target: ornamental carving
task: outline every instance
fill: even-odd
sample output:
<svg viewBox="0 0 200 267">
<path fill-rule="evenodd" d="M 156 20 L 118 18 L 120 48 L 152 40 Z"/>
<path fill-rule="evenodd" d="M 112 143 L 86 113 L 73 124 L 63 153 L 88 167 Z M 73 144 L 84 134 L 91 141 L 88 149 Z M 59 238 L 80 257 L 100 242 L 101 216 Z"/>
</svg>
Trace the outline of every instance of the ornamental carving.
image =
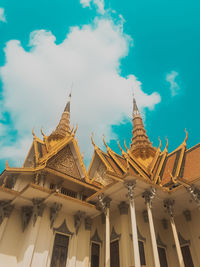
<svg viewBox="0 0 200 267">
<path fill-rule="evenodd" d="M 128 189 L 128 193 L 127 196 L 130 202 L 132 202 L 134 199 L 134 189 L 136 185 L 136 181 L 134 180 L 132 181 L 130 181 L 124 182 L 124 186 Z"/>
<path fill-rule="evenodd" d="M 61 172 L 77 178 L 81 178 L 79 171 L 73 156 L 69 146 L 68 146 L 63 149 L 49 161 L 48 166 L 49 167 L 53 169 L 57 170 Z"/>
<path fill-rule="evenodd" d="M 154 188 L 149 189 L 151 190 L 146 190 L 142 195 L 142 196 L 145 200 L 145 204 L 148 204 L 151 209 L 152 207 L 152 202 L 155 197 L 156 193 L 156 189 Z"/>
<path fill-rule="evenodd" d="M 68 235 L 73 236 L 74 233 L 70 231 L 68 227 L 65 218 L 63 222 L 59 227 L 55 228 L 53 228 L 54 233 L 55 232 L 62 233 Z"/>
<path fill-rule="evenodd" d="M 5 218 L 9 218 L 10 215 L 14 207 L 13 205 L 10 205 L 10 201 L 0 201 L 0 225 L 1 225 L 4 219 Z"/>
<path fill-rule="evenodd" d="M 52 206 L 50 208 L 50 228 L 52 228 L 55 220 L 58 215 L 58 214 L 62 207 L 62 204 L 54 202 Z"/>
<path fill-rule="evenodd" d="M 94 175 L 95 179 L 95 181 L 105 186 L 111 183 L 112 181 L 112 179 L 107 177 L 106 174 L 106 168 L 104 164 L 100 164 L 96 171 Z"/>
<path fill-rule="evenodd" d="M 120 215 L 123 215 L 128 214 L 128 209 L 129 205 L 124 201 L 122 201 L 118 206 L 120 213 Z"/>
<path fill-rule="evenodd" d="M 99 208 L 103 212 L 106 217 L 107 214 L 107 210 L 110 206 L 111 198 L 107 197 L 107 196 L 105 197 L 103 193 L 99 195 L 98 194 L 98 199 L 97 208 Z"/>
<path fill-rule="evenodd" d="M 79 210 L 74 216 L 74 224 L 76 232 L 76 236 L 77 235 L 81 225 L 83 219 L 85 214 L 86 213 Z"/>
<path fill-rule="evenodd" d="M 33 206 L 33 226 L 34 226 L 37 220 L 38 216 L 42 217 L 45 205 L 43 203 L 43 199 L 34 198 L 33 200 L 32 198 Z"/>
</svg>

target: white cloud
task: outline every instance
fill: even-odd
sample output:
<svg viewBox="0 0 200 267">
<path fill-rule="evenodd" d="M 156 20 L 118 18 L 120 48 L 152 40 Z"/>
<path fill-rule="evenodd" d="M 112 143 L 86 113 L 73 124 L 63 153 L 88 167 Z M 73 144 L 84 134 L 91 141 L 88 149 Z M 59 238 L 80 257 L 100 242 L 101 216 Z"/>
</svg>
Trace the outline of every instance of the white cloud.
<svg viewBox="0 0 200 267">
<path fill-rule="evenodd" d="M 170 87 L 171 95 L 174 96 L 178 94 L 180 88 L 177 82 L 175 81 L 177 76 L 179 75 L 178 72 L 174 71 L 172 71 L 166 75 L 166 81 L 170 83 Z"/>
<path fill-rule="evenodd" d="M 5 65 L 0 69 L 0 73 L 3 83 L 3 91 L 4 105 L 1 111 L 9 111 L 15 128 L 19 136 L 13 146 L 9 148 L 4 144 L 0 144 L 0 157 L 9 157 L 17 155 L 19 159 L 25 158 L 25 150 L 27 151 L 27 140 L 31 140 L 31 130 L 34 126 L 37 135 L 41 126 L 48 135 L 56 126 L 66 103 L 67 95 L 73 82 L 73 87 L 71 105 L 71 124 L 78 124 L 78 140 L 82 151 L 86 152 L 86 158 L 88 158 L 93 149 L 90 140 L 91 133 L 95 132 L 95 140 L 99 145 L 102 141 L 102 134 L 106 134 L 106 140 L 109 141 L 113 136 L 110 125 L 122 122 L 125 117 L 131 116 L 132 110 L 132 87 L 139 106 L 142 108 L 146 107 L 151 108 L 160 101 L 160 95 L 154 92 L 150 95 L 145 94 L 142 90 L 140 83 L 132 73 L 127 78 L 120 76 L 120 60 L 128 54 L 129 48 L 131 41 L 130 37 L 123 33 L 121 25 L 114 25 L 112 21 L 107 19 L 96 19 L 93 25 L 86 25 L 80 28 L 76 27 L 71 28 L 70 32 L 61 44 L 55 44 L 55 37 L 49 32 L 42 30 L 33 32 L 30 37 L 30 51 L 25 51 L 19 41 L 13 40 L 8 42 L 5 49 L 6 61 Z M 1 151 L 7 151 L 5 154 Z"/>
<path fill-rule="evenodd" d="M 81 3 L 83 7 L 91 7 L 91 4 L 93 4 L 97 7 L 97 11 L 101 14 L 104 14 L 105 12 L 105 7 L 104 0 L 80 0 L 80 4 Z"/>
<path fill-rule="evenodd" d="M 6 22 L 6 20 L 4 8 L 0 7 L 0 21 L 5 22 Z"/>
</svg>

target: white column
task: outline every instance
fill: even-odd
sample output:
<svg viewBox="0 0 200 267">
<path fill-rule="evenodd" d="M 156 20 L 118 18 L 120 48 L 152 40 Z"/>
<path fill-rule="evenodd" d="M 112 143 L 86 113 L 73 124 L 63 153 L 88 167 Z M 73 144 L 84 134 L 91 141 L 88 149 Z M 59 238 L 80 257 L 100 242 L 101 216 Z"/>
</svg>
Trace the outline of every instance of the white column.
<svg viewBox="0 0 200 267">
<path fill-rule="evenodd" d="M 158 252 L 156 238 L 154 226 L 152 212 L 151 208 L 152 206 L 152 201 L 155 195 L 155 189 L 153 188 L 149 191 L 145 191 L 143 194 L 144 199 L 145 197 L 145 201 L 147 208 L 148 218 L 149 222 L 150 232 L 152 245 L 153 253 L 155 267 L 160 267 L 160 264 Z"/>
<path fill-rule="evenodd" d="M 128 210 L 129 206 L 126 202 L 122 201 L 118 206 L 120 214 L 121 226 L 121 237 L 120 242 L 121 246 L 120 247 L 121 251 L 120 260 L 121 266 L 129 266 L 131 265 L 130 249 L 128 245 L 129 244 L 130 236 L 128 221 Z"/>
<path fill-rule="evenodd" d="M 173 212 L 174 200 L 170 199 L 166 199 L 164 202 L 164 206 L 166 210 L 170 216 L 170 221 L 174 238 L 176 249 L 178 257 L 179 265 L 181 267 L 185 267 L 185 265 L 184 263 L 181 249 L 177 232 L 174 220 Z"/>
<path fill-rule="evenodd" d="M 110 220 L 109 216 L 110 212 L 109 208 L 107 208 L 106 219 L 106 237 L 105 252 L 105 265 L 106 267 L 110 267 Z"/>
<path fill-rule="evenodd" d="M 109 197 L 105 197 L 104 194 L 102 194 L 98 196 L 98 202 L 99 206 L 105 215 L 106 225 L 105 242 L 105 267 L 110 267 L 110 209 L 109 211 L 111 199 Z"/>
<path fill-rule="evenodd" d="M 136 222 L 135 205 L 134 198 L 134 194 L 133 190 L 134 190 L 136 184 L 135 179 L 134 181 L 126 182 L 125 181 L 125 186 L 128 190 L 128 196 L 127 194 L 129 201 L 130 206 L 131 222 L 132 232 L 132 236 L 134 255 L 135 267 L 141 267 L 140 258 L 138 242 L 137 226 Z"/>
</svg>

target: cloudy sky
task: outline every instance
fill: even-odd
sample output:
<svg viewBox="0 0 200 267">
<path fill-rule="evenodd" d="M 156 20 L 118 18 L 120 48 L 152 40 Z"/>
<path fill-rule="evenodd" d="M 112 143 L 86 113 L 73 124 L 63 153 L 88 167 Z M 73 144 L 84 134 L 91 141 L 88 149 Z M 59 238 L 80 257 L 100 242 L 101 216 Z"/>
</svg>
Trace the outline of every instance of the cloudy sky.
<svg viewBox="0 0 200 267">
<path fill-rule="evenodd" d="M 0 170 L 4 170 L 6 158 L 11 166 L 21 166 L 32 141 L 32 127 L 40 138 L 41 126 L 47 135 L 56 127 L 72 86 L 71 117 L 71 125 L 78 123 L 79 128 L 77 134 L 81 152 L 85 152 L 85 160 L 88 165 L 93 149 L 90 140 L 91 133 L 94 132 L 94 138 L 97 144 L 102 147 L 102 135 L 105 134 L 107 142 L 115 151 L 119 152 L 116 142 L 118 138 L 122 144 L 124 138 L 130 144 L 132 127 L 131 116 L 133 91 L 144 120 L 147 132 L 154 146 L 158 146 L 158 136 L 163 142 L 165 147 L 165 136 L 169 138 L 169 151 L 175 149 L 183 140 L 185 135 L 184 131 L 186 127 L 189 133 L 188 148 L 200 142 L 199 112 L 200 84 L 199 76 L 200 48 L 200 18 L 199 13 L 200 3 L 196 0 L 189 4 L 185 1 L 177 0 L 169 0 L 164 2 L 159 0 L 123 0 L 24 0 L 0 0 L 0 162 Z"/>
</svg>

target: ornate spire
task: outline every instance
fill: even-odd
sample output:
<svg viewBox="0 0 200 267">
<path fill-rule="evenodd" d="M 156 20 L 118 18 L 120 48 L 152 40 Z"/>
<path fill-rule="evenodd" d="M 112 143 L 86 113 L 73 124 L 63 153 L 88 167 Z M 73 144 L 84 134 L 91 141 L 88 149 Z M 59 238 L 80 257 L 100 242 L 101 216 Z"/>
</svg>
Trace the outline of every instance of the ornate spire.
<svg viewBox="0 0 200 267">
<path fill-rule="evenodd" d="M 154 150 L 152 144 L 149 139 L 146 133 L 142 119 L 141 115 L 137 106 L 135 98 L 133 98 L 133 126 L 132 137 L 132 141 L 130 149 L 131 152 L 136 151 L 140 152 L 140 156 L 145 157 L 148 155 L 145 155 L 147 151 L 150 147 L 150 150 Z"/>
<path fill-rule="evenodd" d="M 48 139 L 61 139 L 71 134 L 70 125 L 70 108 L 71 94 L 70 92 L 69 97 L 67 103 L 63 112 L 60 120 L 59 123 L 56 128 L 51 134 Z"/>
</svg>

